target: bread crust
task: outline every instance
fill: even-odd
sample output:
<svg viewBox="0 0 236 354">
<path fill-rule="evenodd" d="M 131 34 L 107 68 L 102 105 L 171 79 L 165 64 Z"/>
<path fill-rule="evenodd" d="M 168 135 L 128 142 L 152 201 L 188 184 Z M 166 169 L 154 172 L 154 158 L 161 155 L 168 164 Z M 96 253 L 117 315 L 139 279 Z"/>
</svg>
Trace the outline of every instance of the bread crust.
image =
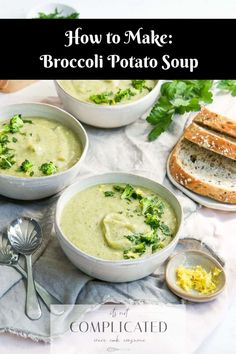
<svg viewBox="0 0 236 354">
<path fill-rule="evenodd" d="M 169 163 L 169 169 L 172 176 L 178 183 L 182 185 L 186 188 L 196 193 L 213 199 L 218 201 L 232 204 L 236 204 L 236 191 L 227 191 L 224 187 L 214 185 L 203 181 L 195 176 L 184 170 L 178 158 L 179 150 L 180 152 L 182 141 L 183 143 L 184 138 L 181 138 L 173 150 L 170 156 Z"/>
<path fill-rule="evenodd" d="M 236 160 L 236 139 L 234 143 L 232 137 L 231 140 L 225 136 L 221 134 L 218 135 L 212 131 L 202 127 L 193 122 L 184 132 L 184 137 L 188 140 L 206 149 L 214 152 L 234 160 Z"/>
<path fill-rule="evenodd" d="M 236 120 L 233 120 L 216 113 L 210 112 L 207 108 L 203 107 L 202 107 L 201 111 L 196 115 L 193 121 L 197 123 L 200 123 L 207 127 L 208 127 L 217 131 L 233 137 L 236 138 Z"/>
</svg>

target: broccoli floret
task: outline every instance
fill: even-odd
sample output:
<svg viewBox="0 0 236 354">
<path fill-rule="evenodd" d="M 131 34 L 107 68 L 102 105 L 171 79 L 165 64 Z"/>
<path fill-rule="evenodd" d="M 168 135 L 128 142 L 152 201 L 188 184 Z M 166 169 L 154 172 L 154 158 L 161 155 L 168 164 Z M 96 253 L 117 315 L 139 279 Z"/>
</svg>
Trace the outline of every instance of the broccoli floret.
<svg viewBox="0 0 236 354">
<path fill-rule="evenodd" d="M 88 99 L 96 104 L 112 104 L 113 102 L 113 101 L 111 97 L 114 94 L 111 92 L 105 92 L 95 95 L 91 95 Z"/>
<path fill-rule="evenodd" d="M 165 207 L 163 202 L 159 200 L 155 197 L 145 197 L 140 200 L 140 204 L 142 208 L 142 211 L 143 215 L 150 214 L 156 214 L 159 216 L 161 216 L 162 215 L 164 211 L 164 207 Z"/>
<path fill-rule="evenodd" d="M 10 156 L 8 157 L 2 157 L 0 161 L 0 168 L 3 169 L 8 169 L 12 167 L 15 163 L 14 158 L 13 160 L 14 156 Z"/>
<path fill-rule="evenodd" d="M 26 172 L 32 168 L 33 166 L 33 165 L 30 161 L 26 159 L 26 160 L 23 161 L 20 167 L 19 166 L 20 171 Z"/>
<path fill-rule="evenodd" d="M 135 95 L 135 93 L 131 91 L 131 89 L 129 88 L 127 89 L 119 89 L 117 93 L 116 93 L 114 98 L 115 102 L 119 102 L 126 98 L 126 99 L 130 99 L 131 97 Z"/>
<path fill-rule="evenodd" d="M 48 162 L 50 163 L 43 163 L 39 169 L 44 175 L 51 175 L 56 173 L 57 172 L 57 168 L 54 164 L 53 162 Z"/>
<path fill-rule="evenodd" d="M 146 246 L 144 242 L 142 243 L 140 243 L 129 249 L 128 250 L 124 250 L 123 255 L 125 259 L 131 259 L 129 258 L 135 259 L 139 257 L 145 252 L 146 248 Z"/>
<path fill-rule="evenodd" d="M 5 125 L 4 127 L 4 131 L 7 132 L 14 133 L 19 132 L 20 128 L 22 128 L 24 125 L 24 123 L 22 119 L 20 114 L 16 114 L 18 115 L 15 115 L 10 119 L 10 123 Z"/>
<path fill-rule="evenodd" d="M 154 215 L 148 213 L 148 214 L 145 215 L 145 223 L 149 225 L 152 229 L 157 229 L 159 227 L 160 221 L 157 215 L 156 214 L 152 214 Z"/>
<path fill-rule="evenodd" d="M 131 185 L 127 184 L 125 187 L 125 188 L 121 196 L 121 199 L 125 199 L 130 200 L 133 196 L 135 192 L 135 190 Z"/>
</svg>

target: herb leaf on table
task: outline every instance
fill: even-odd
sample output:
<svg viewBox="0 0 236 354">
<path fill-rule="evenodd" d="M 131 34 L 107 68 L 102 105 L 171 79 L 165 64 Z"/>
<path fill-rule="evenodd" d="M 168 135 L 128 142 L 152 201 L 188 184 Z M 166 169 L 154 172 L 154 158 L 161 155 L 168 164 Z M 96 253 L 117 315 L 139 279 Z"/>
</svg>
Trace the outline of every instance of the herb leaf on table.
<svg viewBox="0 0 236 354">
<path fill-rule="evenodd" d="M 213 80 L 174 80 L 163 83 L 161 87 L 161 94 L 158 100 L 152 109 L 148 117 L 147 118 L 147 122 L 154 126 L 148 136 L 149 141 L 153 141 L 162 133 L 167 130 L 171 123 L 173 119 L 175 114 L 181 115 L 186 112 L 197 111 L 201 109 L 201 104 L 206 103 L 210 103 L 213 101 L 212 94 L 211 90 L 213 85 Z"/>
<path fill-rule="evenodd" d="M 217 84 L 217 88 L 231 92 L 232 97 L 233 96 L 236 96 L 236 80 L 219 80 Z"/>
</svg>

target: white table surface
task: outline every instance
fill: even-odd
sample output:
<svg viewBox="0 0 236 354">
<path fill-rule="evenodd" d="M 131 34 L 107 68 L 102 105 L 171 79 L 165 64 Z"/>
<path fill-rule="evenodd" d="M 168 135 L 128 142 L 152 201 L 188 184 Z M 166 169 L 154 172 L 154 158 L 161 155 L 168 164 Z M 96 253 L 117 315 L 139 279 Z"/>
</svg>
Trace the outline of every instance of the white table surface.
<svg viewBox="0 0 236 354">
<path fill-rule="evenodd" d="M 160 18 L 199 18 L 203 17 L 208 18 L 212 17 L 227 18 L 234 18 L 236 14 L 236 0 L 230 0 L 200 0 L 196 1 L 190 0 L 145 0 L 122 0 L 118 1 L 110 0 L 65 0 L 64 3 L 76 7 L 80 13 L 82 18 L 129 18 L 133 17 Z M 202 345 L 195 354 L 231 354 L 236 353 L 235 337 L 236 331 L 235 327 L 236 317 L 236 298 L 231 304 L 228 312 L 214 332 Z M 20 354 L 25 354 L 28 350 L 32 354 L 50 354 L 49 346 L 42 344 L 36 343 L 8 334 L 2 334 L 0 337 L 0 354 L 9 354 L 13 353 Z M 0 18 L 23 18 L 31 8 L 39 4 L 38 0 L 0 0 Z M 228 243 L 228 247 L 234 247 L 236 242 L 231 239 L 236 237 L 235 233 L 236 227 L 236 216 L 228 213 L 219 213 L 215 212 L 210 216 L 214 218 L 216 222 L 221 222 L 224 227 L 226 239 Z M 205 216 L 207 223 L 207 211 L 204 207 L 200 212 Z M 0 105 L 4 103 L 4 95 L 0 95 Z M 236 272 L 235 274 L 234 282 L 236 282 Z M 45 4 L 51 1 L 44 1 Z"/>
</svg>

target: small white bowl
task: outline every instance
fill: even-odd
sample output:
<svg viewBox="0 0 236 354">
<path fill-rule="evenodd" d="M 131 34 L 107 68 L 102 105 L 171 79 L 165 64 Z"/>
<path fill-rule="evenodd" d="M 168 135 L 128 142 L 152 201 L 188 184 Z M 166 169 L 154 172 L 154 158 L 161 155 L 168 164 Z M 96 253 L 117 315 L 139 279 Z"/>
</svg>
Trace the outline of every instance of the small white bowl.
<svg viewBox="0 0 236 354">
<path fill-rule="evenodd" d="M 186 300 L 193 302 L 208 302 L 213 300 L 224 290 L 226 282 L 226 278 L 224 270 L 220 263 L 214 258 L 208 254 L 204 252 L 197 250 L 188 250 L 178 253 L 171 258 L 168 263 L 166 269 L 166 281 L 168 286 L 170 290 L 178 296 Z M 202 294 L 194 290 L 188 292 L 186 291 L 176 284 L 176 269 L 182 265 L 187 268 L 195 267 L 198 265 L 202 266 L 207 272 L 209 272 L 216 267 L 222 271 L 219 275 L 219 282 L 214 292 L 210 294 Z"/>
<path fill-rule="evenodd" d="M 55 228 L 57 237 L 64 252 L 75 266 L 92 277 L 111 282 L 124 282 L 133 281 L 147 276 L 155 271 L 157 267 L 163 263 L 170 255 L 173 251 L 178 241 L 182 223 L 183 214 L 181 206 L 179 202 L 172 192 L 160 184 L 147 178 L 127 173 L 114 172 L 95 176 L 83 179 L 67 188 L 60 197 L 57 204 L 55 218 Z M 60 224 L 61 215 L 65 205 L 75 194 L 92 186 L 107 183 L 125 183 L 144 187 L 149 189 L 158 194 L 166 200 L 172 206 L 175 211 L 177 220 L 177 229 L 176 234 L 171 242 L 164 248 L 150 256 L 133 260 L 127 260 L 113 261 L 97 258 L 83 252 L 71 242 L 68 239 L 63 233 Z"/>
<path fill-rule="evenodd" d="M 82 145 L 83 151 L 79 161 L 73 166 L 67 170 L 50 176 L 34 177 L 24 177 L 12 176 L 0 173 L 0 194 L 10 198 L 24 200 L 30 200 L 41 199 L 55 194 L 63 189 L 73 182 L 79 171 L 81 164 L 85 157 L 88 147 L 88 138 L 86 132 L 82 126 L 73 116 L 61 109 L 51 105 L 39 103 L 22 103 L 1 107 L 0 108 L 0 123 L 8 119 L 15 114 L 22 114 L 23 116 L 34 117 L 43 117 L 57 121 L 72 129 L 78 138 Z"/>
<path fill-rule="evenodd" d="M 92 126 L 103 128 L 115 128 L 124 126 L 134 122 L 142 116 L 146 112 L 150 109 L 155 102 L 157 98 L 160 91 L 161 81 L 158 81 L 154 88 L 146 95 L 139 99 L 135 101 L 129 102 L 123 104 L 109 105 L 100 105 L 93 103 L 83 102 L 75 98 L 69 94 L 61 87 L 57 81 L 55 81 L 55 84 L 58 95 L 61 100 L 63 104 L 63 108 L 75 116 L 80 121 Z"/>
<path fill-rule="evenodd" d="M 42 4 L 37 6 L 33 8 L 28 12 L 27 17 L 29 19 L 37 18 L 39 17 L 39 13 L 42 12 L 46 14 L 53 13 L 55 10 L 56 9 L 60 12 L 62 16 L 67 16 L 71 14 L 71 13 L 78 12 L 78 10 L 73 7 L 60 3 L 45 3 L 47 4 Z"/>
</svg>

